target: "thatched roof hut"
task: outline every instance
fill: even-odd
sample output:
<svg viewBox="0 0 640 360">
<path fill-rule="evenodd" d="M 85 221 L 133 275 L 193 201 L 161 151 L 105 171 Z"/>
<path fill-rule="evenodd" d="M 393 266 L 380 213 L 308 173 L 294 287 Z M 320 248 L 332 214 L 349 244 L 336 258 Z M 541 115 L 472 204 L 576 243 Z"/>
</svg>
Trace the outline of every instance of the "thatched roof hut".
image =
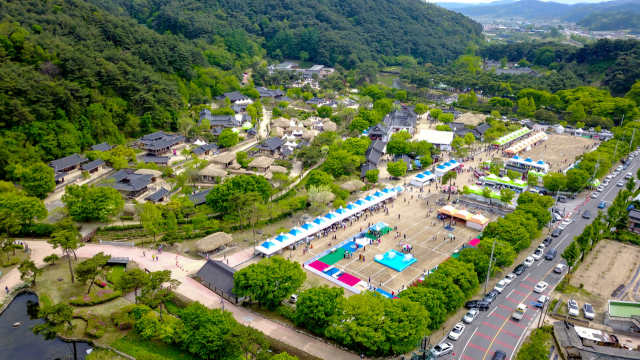
<svg viewBox="0 0 640 360">
<path fill-rule="evenodd" d="M 222 177 L 227 175 L 228 173 L 227 171 L 223 169 L 216 165 L 209 165 L 203 169 L 199 172 L 199 175 L 203 176 L 216 177 Z"/>
<path fill-rule="evenodd" d="M 273 124 L 271 125 L 283 128 L 287 128 L 291 126 L 290 120 L 280 117 L 280 118 L 273 120 Z"/>
<path fill-rule="evenodd" d="M 305 120 L 303 121 L 301 121 L 300 124 L 305 127 L 309 127 L 313 126 L 313 123 L 311 121 Z"/>
<path fill-rule="evenodd" d="M 282 138 L 284 135 L 284 130 L 282 127 L 278 127 L 276 126 L 272 128 L 272 135 L 275 137 Z"/>
<path fill-rule="evenodd" d="M 236 154 L 232 152 L 227 152 L 214 156 L 211 160 L 211 162 L 215 164 L 220 164 L 224 166 L 229 166 L 236 158 Z"/>
<path fill-rule="evenodd" d="M 147 174 L 152 175 L 155 177 L 161 177 L 163 173 L 159 170 L 147 169 L 138 169 L 134 172 L 137 174 Z"/>
<path fill-rule="evenodd" d="M 206 252 L 213 251 L 223 246 L 228 246 L 233 240 L 232 236 L 223 232 L 217 232 L 199 240 L 195 244 L 195 248 L 200 252 Z"/>
<path fill-rule="evenodd" d="M 327 122 L 323 122 L 323 130 L 326 131 L 331 131 L 333 132 L 337 130 L 337 126 L 334 122 L 328 121 Z"/>
<path fill-rule="evenodd" d="M 480 114 L 475 114 L 468 112 L 470 113 L 465 113 L 458 117 L 455 121 L 461 123 L 462 123 L 467 126 L 476 126 L 480 123 L 485 121 L 486 119 L 486 115 Z"/>
<path fill-rule="evenodd" d="M 340 187 L 345 190 L 348 190 L 349 192 L 353 192 L 358 190 L 365 186 L 365 183 L 361 181 L 357 180 L 352 180 L 341 185 Z"/>
</svg>

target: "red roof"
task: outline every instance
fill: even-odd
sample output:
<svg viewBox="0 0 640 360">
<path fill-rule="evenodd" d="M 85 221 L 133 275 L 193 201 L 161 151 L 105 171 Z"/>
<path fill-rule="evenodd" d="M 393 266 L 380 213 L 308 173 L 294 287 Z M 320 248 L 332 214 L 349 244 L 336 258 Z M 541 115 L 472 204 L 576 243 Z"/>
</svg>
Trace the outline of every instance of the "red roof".
<svg viewBox="0 0 640 360">
<path fill-rule="evenodd" d="M 329 267 L 330 265 L 320 261 L 315 261 L 307 265 L 313 268 L 322 272 L 323 271 Z"/>
<path fill-rule="evenodd" d="M 354 286 L 361 281 L 360 279 L 355 277 L 355 276 L 345 273 L 338 278 L 338 280 L 350 286 Z"/>
</svg>

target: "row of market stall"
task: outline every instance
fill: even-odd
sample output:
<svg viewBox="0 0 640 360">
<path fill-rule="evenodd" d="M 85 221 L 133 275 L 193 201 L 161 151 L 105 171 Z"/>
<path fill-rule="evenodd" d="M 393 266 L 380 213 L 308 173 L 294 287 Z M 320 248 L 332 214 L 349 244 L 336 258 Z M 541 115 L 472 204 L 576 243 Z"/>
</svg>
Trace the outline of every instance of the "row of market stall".
<svg viewBox="0 0 640 360">
<path fill-rule="evenodd" d="M 282 233 L 272 238 L 265 241 L 256 247 L 256 251 L 263 254 L 265 256 L 269 256 L 277 253 L 281 254 L 283 249 L 296 244 L 310 240 L 310 237 L 318 237 L 324 230 L 342 222 L 359 213 L 397 196 L 397 194 L 403 190 L 402 186 L 380 190 L 373 194 L 348 204 L 345 208 L 341 207 L 334 211 L 329 213 L 324 216 L 320 216 L 314 220 L 294 228 L 286 234 Z"/>
<path fill-rule="evenodd" d="M 414 176 L 410 181 L 410 185 L 414 186 L 419 187 L 427 186 L 430 182 L 435 181 L 446 174 L 447 172 L 452 171 L 463 166 L 461 163 L 454 159 L 448 161 L 439 165 L 435 169 L 435 174 L 428 170 Z"/>
<path fill-rule="evenodd" d="M 524 139 L 506 149 L 505 152 L 509 155 L 516 155 L 524 151 L 529 151 L 534 146 L 538 144 L 542 141 L 548 140 L 548 135 L 544 132 L 540 131 L 531 136 Z"/>
<path fill-rule="evenodd" d="M 491 220 L 487 218 L 480 213 L 476 214 L 471 213 L 463 208 L 464 209 L 459 210 L 450 205 L 448 205 L 436 211 L 439 216 L 451 219 L 466 225 L 466 226 L 474 229 L 482 232 Z"/>
<path fill-rule="evenodd" d="M 492 174 L 479 178 L 483 183 L 488 186 L 498 186 L 503 188 L 507 188 L 514 191 L 518 192 L 522 192 L 527 190 L 528 186 L 527 182 L 520 179 L 516 179 L 512 180 L 508 177 L 504 176 L 505 177 L 499 177 L 493 174 Z"/>
<path fill-rule="evenodd" d="M 508 160 L 508 164 L 528 170 L 532 170 L 538 173 L 542 173 L 544 174 L 548 173 L 549 169 L 549 164 L 548 164 L 541 160 L 537 161 L 537 162 L 530 158 L 523 159 L 516 155 Z"/>
<path fill-rule="evenodd" d="M 532 130 L 525 127 L 511 133 L 507 134 L 492 142 L 492 146 L 495 148 L 499 148 L 521 139 L 525 136 L 529 134 Z"/>
</svg>

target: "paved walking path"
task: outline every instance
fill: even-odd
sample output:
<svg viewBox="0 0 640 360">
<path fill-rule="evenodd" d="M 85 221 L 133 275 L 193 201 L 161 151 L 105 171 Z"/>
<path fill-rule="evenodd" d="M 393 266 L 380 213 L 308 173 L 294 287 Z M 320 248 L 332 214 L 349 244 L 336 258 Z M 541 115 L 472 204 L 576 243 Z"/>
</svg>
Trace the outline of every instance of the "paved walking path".
<svg viewBox="0 0 640 360">
<path fill-rule="evenodd" d="M 103 252 L 114 257 L 128 257 L 138 263 L 141 268 L 151 271 L 172 270 L 172 277 L 183 283 L 175 291 L 195 301 L 199 301 L 209 308 L 221 308 L 221 300 L 219 296 L 188 276 L 196 272 L 204 264 L 205 260 L 196 260 L 169 253 L 163 253 L 159 255 L 159 261 L 152 261 L 152 255 L 158 254 L 157 250 L 146 249 L 118 246 L 88 244 L 76 251 L 78 257 L 91 257 L 99 252 Z M 235 306 L 225 302 L 225 309 L 233 313 L 235 318 L 238 322 L 259 330 L 271 337 L 322 359 L 332 360 L 339 359 L 357 359 L 359 356 L 342 350 L 283 326 L 255 314 L 242 307 Z M 28 241 L 32 254 L 31 259 L 40 267 L 44 266 L 43 258 L 53 253 L 61 254 L 61 249 L 52 249 L 50 245 L 44 241 Z M 20 276 L 18 269 L 14 269 L 0 278 L 0 285 L 3 290 L 5 286 L 12 288 L 21 283 Z M 239 263 L 247 256 L 243 252 L 229 258 Z M 231 266 L 235 265 L 230 262 Z"/>
</svg>

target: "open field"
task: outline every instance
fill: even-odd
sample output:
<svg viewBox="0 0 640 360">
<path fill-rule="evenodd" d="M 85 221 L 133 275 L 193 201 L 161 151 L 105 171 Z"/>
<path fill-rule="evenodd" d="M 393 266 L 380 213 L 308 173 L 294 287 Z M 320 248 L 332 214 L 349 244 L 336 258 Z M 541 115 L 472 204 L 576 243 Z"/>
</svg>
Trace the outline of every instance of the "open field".
<svg viewBox="0 0 640 360">
<path fill-rule="evenodd" d="M 551 134 L 546 142 L 544 140 L 541 144 L 529 151 L 521 153 L 520 156 L 525 158 L 529 157 L 535 161 L 542 160 L 551 165 L 551 171 L 557 171 L 566 168 L 567 165 L 575 162 L 575 157 L 591 150 L 593 145 L 599 142 L 598 140 L 559 134 Z M 589 149 L 584 148 L 589 144 Z M 567 159 L 566 164 L 564 159 Z"/>
</svg>

